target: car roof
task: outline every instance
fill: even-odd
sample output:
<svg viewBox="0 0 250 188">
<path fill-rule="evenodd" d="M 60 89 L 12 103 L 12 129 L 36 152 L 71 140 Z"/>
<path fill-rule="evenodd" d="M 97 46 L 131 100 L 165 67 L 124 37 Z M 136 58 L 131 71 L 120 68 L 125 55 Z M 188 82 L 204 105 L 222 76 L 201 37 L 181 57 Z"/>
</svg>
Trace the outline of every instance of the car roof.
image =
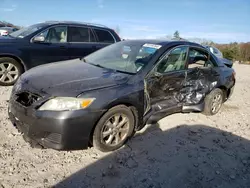
<svg viewBox="0 0 250 188">
<path fill-rule="evenodd" d="M 111 29 L 106 26 L 101 24 L 91 23 L 85 22 L 69 21 L 44 21 L 46 22 L 42 22 L 42 23 L 50 25 L 61 24 L 69 24 L 83 26 L 90 26 L 100 28 L 102 28 Z"/>
<path fill-rule="evenodd" d="M 192 42 L 184 40 L 173 40 L 157 39 L 133 39 L 131 40 L 125 40 L 128 41 L 134 41 L 140 43 L 148 43 L 155 44 L 163 46 L 167 46 L 180 45 L 190 45 L 199 47 L 204 48 L 203 46 L 197 43 Z"/>
</svg>

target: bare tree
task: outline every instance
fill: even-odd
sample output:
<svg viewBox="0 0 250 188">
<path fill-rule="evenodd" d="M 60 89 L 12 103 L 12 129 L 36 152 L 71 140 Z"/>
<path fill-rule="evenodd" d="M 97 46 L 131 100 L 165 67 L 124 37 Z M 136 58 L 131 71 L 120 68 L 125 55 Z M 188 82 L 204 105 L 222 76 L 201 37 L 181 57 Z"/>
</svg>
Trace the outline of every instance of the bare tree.
<svg viewBox="0 0 250 188">
<path fill-rule="evenodd" d="M 176 31 L 175 32 L 173 36 L 175 38 L 180 38 L 180 35 L 178 30 Z"/>
</svg>

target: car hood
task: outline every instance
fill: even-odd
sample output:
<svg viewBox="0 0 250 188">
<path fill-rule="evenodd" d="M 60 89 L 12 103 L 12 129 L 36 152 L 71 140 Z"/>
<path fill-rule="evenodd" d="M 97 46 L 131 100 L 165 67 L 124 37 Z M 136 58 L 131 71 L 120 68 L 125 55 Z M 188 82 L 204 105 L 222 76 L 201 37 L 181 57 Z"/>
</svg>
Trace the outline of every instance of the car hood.
<svg viewBox="0 0 250 188">
<path fill-rule="evenodd" d="M 97 67 L 93 65 L 84 62 L 79 59 L 74 59 L 76 60 L 63 61 L 40 66 L 31 69 L 23 74 L 20 78 L 15 86 L 15 90 L 28 90 L 36 93 L 40 95 L 61 96 L 73 96 L 75 97 L 80 94 L 87 91 L 109 87 L 125 83 L 131 75 L 118 72 L 108 69 Z"/>
</svg>

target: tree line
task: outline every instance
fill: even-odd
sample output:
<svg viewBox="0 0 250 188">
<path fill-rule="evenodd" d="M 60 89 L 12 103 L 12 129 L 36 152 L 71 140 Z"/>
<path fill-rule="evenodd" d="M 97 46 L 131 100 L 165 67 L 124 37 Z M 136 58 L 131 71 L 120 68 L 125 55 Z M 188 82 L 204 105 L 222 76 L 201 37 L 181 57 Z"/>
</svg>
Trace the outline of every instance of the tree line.
<svg viewBox="0 0 250 188">
<path fill-rule="evenodd" d="M 223 53 L 223 57 L 230 60 L 235 61 L 246 62 L 250 63 L 250 42 L 244 43 L 237 43 L 237 42 L 226 44 L 221 44 L 215 43 L 211 41 L 202 40 L 198 40 L 201 41 L 201 42 L 196 41 L 201 44 L 204 45 L 208 45 L 213 46 L 217 48 Z M 174 35 L 173 33 L 173 38 L 176 39 L 181 39 L 179 31 L 175 31 Z M 195 39 L 197 40 L 199 39 Z"/>
<path fill-rule="evenodd" d="M 214 44 L 214 46 L 218 48 L 223 54 L 224 58 L 226 58 L 230 60 L 245 62 L 250 62 L 250 42 L 245 43 L 241 43 L 233 42 L 235 43 L 225 44 Z"/>
<path fill-rule="evenodd" d="M 195 40 L 199 43 L 203 44 L 204 45 L 209 45 L 214 46 L 220 50 L 223 54 L 223 57 L 228 59 L 231 60 L 235 61 L 248 62 L 250 63 L 250 42 L 244 43 L 238 43 L 236 42 L 228 44 L 221 44 L 215 43 L 211 41 L 203 40 L 196 38 Z M 0 27 L 8 26 L 13 27 L 20 28 L 20 27 L 8 22 L 4 21 L 0 21 Z M 175 31 L 173 35 L 173 39 L 186 40 L 186 39 L 180 37 L 180 35 L 179 31 Z M 118 25 L 115 30 L 119 35 L 120 33 L 120 28 Z"/>
</svg>

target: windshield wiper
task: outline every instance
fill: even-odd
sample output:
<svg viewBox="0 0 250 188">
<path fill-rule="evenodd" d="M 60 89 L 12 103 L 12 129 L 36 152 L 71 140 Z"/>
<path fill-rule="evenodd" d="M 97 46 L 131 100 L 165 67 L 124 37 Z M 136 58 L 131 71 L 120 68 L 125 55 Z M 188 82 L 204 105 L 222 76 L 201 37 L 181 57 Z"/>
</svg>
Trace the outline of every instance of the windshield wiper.
<svg viewBox="0 0 250 188">
<path fill-rule="evenodd" d="M 99 64 L 94 64 L 96 63 L 87 62 L 84 58 L 83 60 L 84 62 L 92 65 L 100 68 L 104 68 L 107 69 L 107 68 Z"/>
<path fill-rule="evenodd" d="M 114 70 L 116 72 L 118 72 L 131 75 L 135 75 L 136 73 L 124 71 L 115 69 L 111 69 Z"/>
<path fill-rule="evenodd" d="M 89 63 L 90 64 L 96 66 L 100 68 L 107 68 L 99 64 Z"/>
<path fill-rule="evenodd" d="M 86 63 L 90 64 L 97 67 L 111 70 L 115 72 L 117 72 L 133 75 L 137 73 L 128 72 L 120 70 L 109 68 L 103 66 L 99 64 L 92 63 L 87 61 L 86 60 L 85 58 L 81 58 L 82 61 Z"/>
<path fill-rule="evenodd" d="M 84 62 L 90 64 L 94 66 L 95 66 L 102 68 L 106 68 L 100 65 L 101 64 L 96 64 L 88 62 L 87 62 L 85 58 L 79 58 Z"/>
</svg>

